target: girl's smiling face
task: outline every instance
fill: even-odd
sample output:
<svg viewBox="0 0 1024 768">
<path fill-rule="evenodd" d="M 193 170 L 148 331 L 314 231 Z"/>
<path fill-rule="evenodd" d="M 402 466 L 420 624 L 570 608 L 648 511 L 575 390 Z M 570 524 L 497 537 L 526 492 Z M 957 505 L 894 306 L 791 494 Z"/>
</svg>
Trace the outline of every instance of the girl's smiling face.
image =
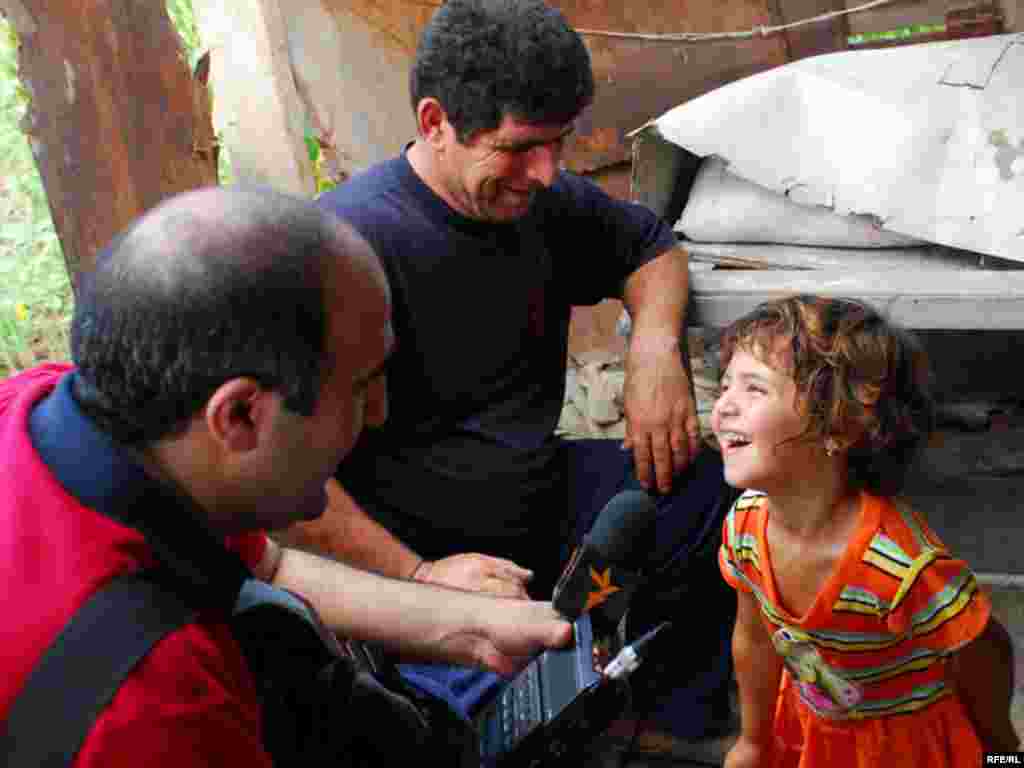
<svg viewBox="0 0 1024 768">
<path fill-rule="evenodd" d="M 737 348 L 721 381 L 721 393 L 714 406 L 711 418 L 712 428 L 721 446 L 726 481 L 734 487 L 756 489 L 767 493 L 792 492 L 819 469 L 824 454 L 821 442 L 806 434 L 808 418 L 799 412 L 795 382 L 788 374 L 763 362 L 747 350 Z"/>
</svg>

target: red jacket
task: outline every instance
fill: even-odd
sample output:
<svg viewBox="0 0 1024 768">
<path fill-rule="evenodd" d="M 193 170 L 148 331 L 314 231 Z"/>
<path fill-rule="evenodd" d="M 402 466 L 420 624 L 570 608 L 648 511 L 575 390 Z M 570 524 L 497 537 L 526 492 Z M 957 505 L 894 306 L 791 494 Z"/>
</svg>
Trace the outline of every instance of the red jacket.
<svg viewBox="0 0 1024 768">
<path fill-rule="evenodd" d="M 44 365 L 0 382 L 0 530 L 0 576 L 3 615 L 0 636 L 0 717 L 5 717 L 10 705 L 47 647 L 84 600 L 115 576 L 155 564 L 151 552 L 140 534 L 79 503 L 56 480 L 33 447 L 27 424 L 32 407 L 51 392 L 70 365 Z M 261 712 L 254 682 L 228 626 L 215 614 L 200 614 L 199 619 L 164 638 L 126 679 L 109 706 L 97 720 L 73 764 L 79 768 L 219 766 L 271 767 L 271 760 L 261 744 Z M 267 542 L 263 534 L 249 534 L 226 543 L 252 568 L 262 556 Z"/>
</svg>

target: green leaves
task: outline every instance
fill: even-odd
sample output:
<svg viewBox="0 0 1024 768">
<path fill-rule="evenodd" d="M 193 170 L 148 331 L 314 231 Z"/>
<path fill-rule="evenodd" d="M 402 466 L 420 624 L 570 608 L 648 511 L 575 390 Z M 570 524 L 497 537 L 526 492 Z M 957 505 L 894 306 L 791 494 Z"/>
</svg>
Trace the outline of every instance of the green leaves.
<svg viewBox="0 0 1024 768">
<path fill-rule="evenodd" d="M 186 60 L 190 72 L 194 70 L 197 61 L 201 53 L 201 43 L 198 29 L 191 0 L 167 0 L 166 5 L 168 15 L 182 40 Z"/>
<path fill-rule="evenodd" d="M 0 19 L 0 376 L 30 365 L 41 359 L 67 358 L 67 315 L 71 312 L 72 293 L 58 238 L 55 231 L 45 191 L 27 137 L 20 126 L 31 105 L 29 93 L 18 77 L 18 40 L 13 25 Z"/>
<path fill-rule="evenodd" d="M 326 157 L 318 139 L 314 134 L 312 128 L 307 127 L 304 137 L 304 142 L 307 149 L 307 153 L 312 166 L 316 188 L 315 193 L 317 195 L 334 187 L 338 182 L 332 178 L 326 167 Z"/>
<path fill-rule="evenodd" d="M 0 377 L 45 359 L 67 359 L 69 354 L 67 326 L 73 303 L 72 290 L 43 184 L 37 169 L 28 139 L 21 126 L 31 107 L 31 95 L 18 76 L 18 37 L 13 25 L 0 15 Z M 202 52 L 200 39 L 191 0 L 166 0 L 167 13 L 182 39 L 183 55 L 191 72 Z M 220 153 L 222 180 L 226 180 L 227 151 L 225 146 Z"/>
</svg>

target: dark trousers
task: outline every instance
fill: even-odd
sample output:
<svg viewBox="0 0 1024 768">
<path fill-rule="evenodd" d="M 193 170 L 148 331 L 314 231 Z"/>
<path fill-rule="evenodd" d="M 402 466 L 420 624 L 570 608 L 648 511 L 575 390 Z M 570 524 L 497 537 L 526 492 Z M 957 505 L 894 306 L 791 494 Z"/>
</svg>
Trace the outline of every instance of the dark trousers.
<svg viewBox="0 0 1024 768">
<path fill-rule="evenodd" d="M 656 496 L 655 543 L 643 571 L 647 580 L 633 597 L 627 619 L 627 638 L 633 638 L 662 621 L 672 621 L 673 629 L 633 677 L 634 713 L 681 738 L 696 738 L 727 713 L 728 684 L 731 677 L 731 636 L 737 600 L 718 572 L 717 557 L 723 519 L 738 492 L 724 484 L 720 455 L 706 448 L 676 480 L 670 493 Z M 536 542 L 531 565 L 536 573 L 531 589 L 539 599 L 549 599 L 552 587 L 573 546 L 582 539 L 608 501 L 621 490 L 640 487 L 633 471 L 632 454 L 622 451 L 618 440 L 593 439 L 564 442 L 570 525 L 562 542 Z M 478 702 L 487 697 L 500 681 L 488 674 L 437 666 L 405 665 L 402 672 L 413 684 L 447 700 L 461 714 L 472 715 Z M 537 558 L 537 551 L 545 545 L 561 551 Z"/>
<path fill-rule="evenodd" d="M 723 518 L 740 492 L 725 485 L 720 454 L 707 448 L 675 480 L 671 492 L 655 497 L 657 511 L 653 549 L 644 570 L 647 579 L 631 600 L 627 621 L 627 639 L 633 639 L 662 621 L 672 621 L 672 630 L 657 646 L 632 679 L 635 715 L 652 719 L 658 727 L 682 738 L 697 738 L 709 725 L 728 716 L 728 685 L 731 678 L 731 637 L 736 611 L 736 596 L 720 576 L 717 561 Z M 621 451 L 618 440 L 584 440 L 567 442 L 570 507 L 576 514 L 576 542 L 588 531 L 608 500 L 621 490 L 640 487 L 633 470 L 632 454 Z"/>
</svg>

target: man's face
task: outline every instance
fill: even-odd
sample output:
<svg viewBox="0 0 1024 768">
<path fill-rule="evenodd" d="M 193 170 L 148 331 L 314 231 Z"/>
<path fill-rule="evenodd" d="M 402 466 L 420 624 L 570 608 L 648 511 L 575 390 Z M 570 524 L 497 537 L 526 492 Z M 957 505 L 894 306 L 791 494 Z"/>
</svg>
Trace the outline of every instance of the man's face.
<svg viewBox="0 0 1024 768">
<path fill-rule="evenodd" d="M 327 345 L 332 367 L 324 382 L 313 415 L 307 417 L 281 409 L 276 427 L 275 453 L 278 457 L 275 483 L 282 494 L 293 497 L 286 523 L 318 517 L 324 510 L 326 503 L 324 484 L 352 449 L 364 426 L 379 426 L 387 417 L 385 364 L 394 344 L 386 279 L 375 261 L 373 269 L 361 268 L 329 286 L 326 304 L 329 312 Z"/>
<path fill-rule="evenodd" d="M 439 164 L 442 185 L 447 203 L 465 216 L 482 221 L 509 222 L 527 214 L 535 192 L 554 183 L 559 168 L 565 139 L 573 128 L 573 124 L 529 124 L 506 115 L 497 129 L 477 133 L 464 144 L 457 140 L 454 127 L 445 119 Z"/>
</svg>

